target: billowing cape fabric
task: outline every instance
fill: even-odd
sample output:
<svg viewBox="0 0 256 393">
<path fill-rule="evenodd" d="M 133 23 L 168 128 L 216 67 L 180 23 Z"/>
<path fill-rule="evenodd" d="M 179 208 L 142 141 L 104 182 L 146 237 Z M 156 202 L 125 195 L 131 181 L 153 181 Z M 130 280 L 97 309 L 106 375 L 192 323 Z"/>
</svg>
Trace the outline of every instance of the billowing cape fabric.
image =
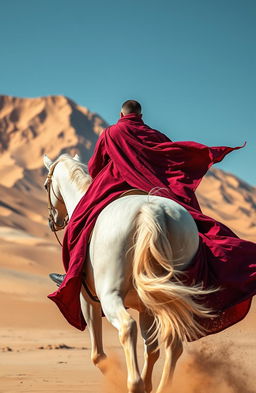
<svg viewBox="0 0 256 393">
<path fill-rule="evenodd" d="M 204 302 L 216 312 L 216 317 L 200 321 L 208 330 L 208 335 L 222 330 L 244 318 L 250 307 L 252 297 L 256 292 L 256 244 L 239 238 L 227 227 L 202 213 L 194 193 L 201 180 L 211 165 L 222 160 L 230 152 L 241 147 L 232 148 L 223 146 L 219 147 L 210 147 L 193 142 L 173 142 L 161 133 L 145 125 L 140 115 L 130 114 L 122 118 L 114 125 L 106 129 L 99 138 L 93 155 L 88 164 L 89 172 L 93 180 L 88 190 L 77 206 L 71 218 L 65 233 L 63 247 L 63 262 L 67 275 L 59 290 L 49 296 L 58 306 L 68 322 L 82 331 L 86 325 L 81 312 L 79 296 L 81 285 L 82 266 L 85 260 L 89 238 L 97 217 L 104 207 L 124 192 L 132 188 L 137 188 L 146 192 L 157 191 L 157 195 L 173 199 L 184 206 L 191 214 L 196 222 L 200 236 L 200 246 L 187 272 L 186 284 L 202 283 L 205 288 L 214 287 L 221 287 L 220 291 L 206 296 Z"/>
</svg>

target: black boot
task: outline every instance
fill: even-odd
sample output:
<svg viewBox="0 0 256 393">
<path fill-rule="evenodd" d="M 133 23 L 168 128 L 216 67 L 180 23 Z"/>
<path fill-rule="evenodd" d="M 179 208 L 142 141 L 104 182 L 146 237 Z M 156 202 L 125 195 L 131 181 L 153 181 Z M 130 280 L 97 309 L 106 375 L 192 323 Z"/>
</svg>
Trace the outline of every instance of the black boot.
<svg viewBox="0 0 256 393">
<path fill-rule="evenodd" d="M 64 280 L 66 275 L 65 274 L 51 273 L 50 272 L 49 276 L 53 282 L 54 281 L 57 285 L 59 287 L 61 285 Z"/>
</svg>

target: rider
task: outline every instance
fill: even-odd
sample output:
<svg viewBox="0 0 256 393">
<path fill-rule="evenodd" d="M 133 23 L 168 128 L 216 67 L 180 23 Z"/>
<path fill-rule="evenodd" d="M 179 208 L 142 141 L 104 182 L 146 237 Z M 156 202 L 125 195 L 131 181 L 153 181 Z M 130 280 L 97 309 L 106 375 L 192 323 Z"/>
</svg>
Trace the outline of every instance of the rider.
<svg viewBox="0 0 256 393">
<path fill-rule="evenodd" d="M 120 118 L 130 114 L 135 114 L 139 116 L 141 116 L 141 107 L 140 103 L 134 100 L 128 100 L 123 103 L 120 114 Z M 49 275 L 52 280 L 59 286 L 61 285 L 65 277 L 65 274 L 54 273 L 50 273 Z M 95 160 L 94 155 L 89 162 L 88 164 L 90 167 L 90 162 L 94 162 Z M 165 138 L 170 141 L 169 139 L 162 134 L 163 138 Z M 99 160 L 102 158 L 98 157 L 96 158 Z M 94 154 L 95 156 L 96 154 L 96 148 Z M 92 176 L 91 172 L 90 175 Z"/>
<path fill-rule="evenodd" d="M 120 114 L 120 119 L 129 115 L 132 117 L 137 118 L 142 121 L 141 107 L 140 103 L 134 100 L 128 100 L 123 103 Z M 93 179 L 94 171 L 96 173 L 95 167 L 102 164 L 102 158 L 99 153 L 98 144 L 95 150 L 94 154 L 88 164 L 89 168 L 91 169 L 90 174 Z M 147 131 L 154 135 L 156 139 L 160 142 L 169 142 L 171 141 L 168 137 L 156 130 L 148 129 Z M 59 286 L 61 285 L 65 277 L 65 274 L 52 273 L 48 276 Z"/>
<path fill-rule="evenodd" d="M 82 276 L 82 269 L 91 232 L 99 214 L 105 206 L 128 190 L 139 189 L 147 193 L 155 192 L 160 196 L 172 199 L 185 207 L 193 217 L 198 227 L 200 242 L 198 252 L 187 272 L 188 283 L 195 281 L 207 288 L 212 287 L 222 287 L 222 291 L 210 295 L 207 299 L 208 307 L 218 311 L 218 317 L 208 320 L 207 330 L 212 333 L 219 331 L 241 320 L 249 310 L 252 296 L 256 293 L 256 244 L 239 238 L 226 226 L 203 214 L 194 192 L 210 166 L 222 160 L 230 152 L 241 147 L 232 148 L 223 146 L 211 147 L 193 142 L 173 142 L 163 134 L 147 126 L 142 119 L 141 106 L 136 100 L 128 100 L 123 104 L 118 122 L 104 130 L 97 142 L 94 153 L 88 164 L 89 173 L 93 180 L 86 193 L 75 209 L 65 233 L 63 244 L 63 261 L 67 275 L 51 274 L 51 278 L 60 285 L 59 290 L 48 296 L 57 304 L 64 315 L 72 325 L 82 330 L 85 326 L 80 307 L 79 298 Z"/>
</svg>

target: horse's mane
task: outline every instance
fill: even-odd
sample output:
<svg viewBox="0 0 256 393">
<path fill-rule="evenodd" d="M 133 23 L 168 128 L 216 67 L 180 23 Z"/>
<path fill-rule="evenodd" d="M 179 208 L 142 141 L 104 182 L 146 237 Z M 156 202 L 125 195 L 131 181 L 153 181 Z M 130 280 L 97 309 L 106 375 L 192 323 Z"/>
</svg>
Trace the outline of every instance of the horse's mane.
<svg viewBox="0 0 256 393">
<path fill-rule="evenodd" d="M 88 187 L 92 180 L 88 172 L 88 166 L 85 164 L 72 158 L 69 154 L 65 153 L 65 154 L 60 155 L 53 165 L 57 164 L 59 162 L 63 162 L 67 169 L 68 169 L 70 176 L 70 180 L 76 184 L 77 188 L 81 191 L 85 191 Z"/>
</svg>

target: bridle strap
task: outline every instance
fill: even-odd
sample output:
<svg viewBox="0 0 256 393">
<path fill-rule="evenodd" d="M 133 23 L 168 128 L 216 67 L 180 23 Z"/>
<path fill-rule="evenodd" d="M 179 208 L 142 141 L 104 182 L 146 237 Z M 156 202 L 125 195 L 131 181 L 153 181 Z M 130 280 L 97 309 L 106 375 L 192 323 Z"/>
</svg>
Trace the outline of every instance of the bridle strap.
<svg viewBox="0 0 256 393">
<path fill-rule="evenodd" d="M 56 238 L 60 246 L 63 247 L 63 245 L 60 240 L 58 236 L 56 231 L 53 231 Z"/>
<path fill-rule="evenodd" d="M 46 186 L 47 186 L 48 202 L 48 206 L 49 216 L 48 221 L 49 219 L 49 225 L 57 240 L 61 247 L 63 247 L 63 245 L 60 240 L 56 232 L 65 228 L 68 223 L 68 215 L 64 220 L 64 222 L 62 226 L 60 226 L 55 222 L 53 214 L 53 210 L 55 210 L 54 206 L 52 205 L 51 196 L 51 189 L 53 193 L 53 194 L 58 201 L 64 204 L 65 204 L 62 197 L 62 199 L 58 198 L 58 197 L 55 192 L 53 187 L 52 180 L 54 170 L 58 162 L 56 164 L 52 166 L 48 174 Z"/>
<path fill-rule="evenodd" d="M 62 196 L 60 200 L 60 197 L 59 199 L 55 192 L 52 182 L 52 179 L 50 183 L 50 184 L 52 188 L 52 191 L 56 199 L 63 204 L 64 204 L 64 203 Z"/>
</svg>

